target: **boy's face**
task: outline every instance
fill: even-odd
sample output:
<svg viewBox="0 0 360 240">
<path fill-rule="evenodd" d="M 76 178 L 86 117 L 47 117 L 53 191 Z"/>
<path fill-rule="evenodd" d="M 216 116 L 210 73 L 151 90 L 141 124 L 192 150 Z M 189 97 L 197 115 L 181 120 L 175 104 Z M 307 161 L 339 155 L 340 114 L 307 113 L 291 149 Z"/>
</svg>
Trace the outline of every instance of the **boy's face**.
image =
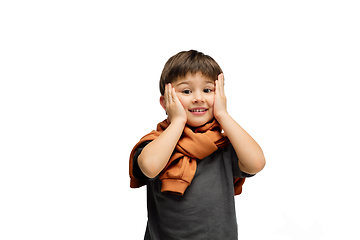
<svg viewBox="0 0 360 240">
<path fill-rule="evenodd" d="M 215 80 L 210 79 L 206 77 L 199 72 L 195 74 L 187 74 L 184 78 L 180 78 L 176 81 L 172 83 L 173 88 L 175 88 L 176 93 L 179 99 L 187 114 L 187 123 L 189 126 L 196 127 L 203 125 L 213 119 L 214 115 L 213 106 L 214 108 L 214 93 L 215 89 L 214 82 Z"/>
</svg>

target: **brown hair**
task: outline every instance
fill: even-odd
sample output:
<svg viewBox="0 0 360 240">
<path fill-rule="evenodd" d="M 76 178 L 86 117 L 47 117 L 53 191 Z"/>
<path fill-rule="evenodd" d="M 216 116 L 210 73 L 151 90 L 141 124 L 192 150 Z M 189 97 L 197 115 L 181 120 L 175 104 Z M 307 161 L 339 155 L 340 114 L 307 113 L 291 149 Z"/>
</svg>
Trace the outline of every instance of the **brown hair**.
<svg viewBox="0 0 360 240">
<path fill-rule="evenodd" d="M 200 72 L 205 76 L 215 81 L 220 73 L 223 73 L 220 67 L 215 60 L 211 57 L 195 50 L 191 50 L 189 51 L 183 51 L 178 53 L 170 58 L 165 64 L 161 75 L 159 84 L 161 95 L 164 95 L 165 87 L 166 83 L 171 83 L 177 80 L 178 78 L 185 77 L 188 73 L 193 74 Z"/>
</svg>

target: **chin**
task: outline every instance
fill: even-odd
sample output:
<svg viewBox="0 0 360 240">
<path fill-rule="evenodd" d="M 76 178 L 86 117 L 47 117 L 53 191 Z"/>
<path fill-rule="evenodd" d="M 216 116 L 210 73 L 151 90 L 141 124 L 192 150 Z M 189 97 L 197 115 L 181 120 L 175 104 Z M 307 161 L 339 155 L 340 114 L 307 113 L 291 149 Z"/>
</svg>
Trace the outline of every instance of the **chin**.
<svg viewBox="0 0 360 240">
<path fill-rule="evenodd" d="M 212 121 L 213 118 L 209 118 L 207 119 L 202 120 L 198 119 L 200 120 L 195 120 L 191 121 L 191 120 L 186 123 L 188 126 L 196 128 L 206 124 L 207 123 L 211 121 Z"/>
</svg>

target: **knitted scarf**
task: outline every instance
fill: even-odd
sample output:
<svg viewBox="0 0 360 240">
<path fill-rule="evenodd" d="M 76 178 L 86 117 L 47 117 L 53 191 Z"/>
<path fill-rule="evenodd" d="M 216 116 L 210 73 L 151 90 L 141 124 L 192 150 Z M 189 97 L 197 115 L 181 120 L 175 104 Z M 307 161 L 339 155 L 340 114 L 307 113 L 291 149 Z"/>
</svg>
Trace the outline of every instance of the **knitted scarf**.
<svg viewBox="0 0 360 240">
<path fill-rule="evenodd" d="M 179 195 L 183 195 L 186 189 L 191 183 L 195 174 L 197 166 L 196 159 L 202 159 L 216 151 L 219 148 L 224 148 L 230 143 L 227 137 L 220 131 L 222 130 L 220 124 L 214 119 L 213 121 L 208 123 L 193 130 L 187 126 L 185 127 L 181 137 L 178 142 L 167 164 L 158 177 L 162 182 L 161 192 L 168 192 Z M 130 182 L 130 188 L 137 188 L 146 185 L 146 181 L 137 180 L 133 175 L 133 158 L 137 149 L 145 142 L 155 140 L 169 125 L 166 119 L 157 125 L 157 129 L 144 136 L 140 140 L 131 151 L 129 164 Z M 242 186 L 245 180 L 244 178 L 234 178 L 234 185 L 235 195 L 242 193 Z"/>
</svg>

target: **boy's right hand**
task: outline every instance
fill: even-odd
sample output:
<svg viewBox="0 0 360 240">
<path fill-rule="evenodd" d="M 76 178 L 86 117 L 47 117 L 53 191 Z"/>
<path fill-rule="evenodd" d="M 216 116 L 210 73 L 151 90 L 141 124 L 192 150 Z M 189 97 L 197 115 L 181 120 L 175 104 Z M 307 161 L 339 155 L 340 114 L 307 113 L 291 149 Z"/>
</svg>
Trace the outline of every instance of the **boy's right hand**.
<svg viewBox="0 0 360 240">
<path fill-rule="evenodd" d="M 183 132 L 185 125 L 187 121 L 187 114 L 178 97 L 174 89 L 171 84 L 166 84 L 164 95 L 160 97 L 160 102 L 166 111 L 168 115 L 168 121 L 169 125 L 161 135 L 146 145 L 141 153 L 138 157 L 138 163 L 141 170 L 147 177 L 152 178 L 158 176 L 163 169 L 164 169 L 172 155 L 175 148 Z"/>
<path fill-rule="evenodd" d="M 187 120 L 187 115 L 185 110 L 178 98 L 174 88 L 173 88 L 171 83 L 167 84 L 166 83 L 165 89 L 164 98 L 166 110 L 170 123 L 178 120 L 184 123 L 184 125 L 186 124 Z"/>
</svg>

